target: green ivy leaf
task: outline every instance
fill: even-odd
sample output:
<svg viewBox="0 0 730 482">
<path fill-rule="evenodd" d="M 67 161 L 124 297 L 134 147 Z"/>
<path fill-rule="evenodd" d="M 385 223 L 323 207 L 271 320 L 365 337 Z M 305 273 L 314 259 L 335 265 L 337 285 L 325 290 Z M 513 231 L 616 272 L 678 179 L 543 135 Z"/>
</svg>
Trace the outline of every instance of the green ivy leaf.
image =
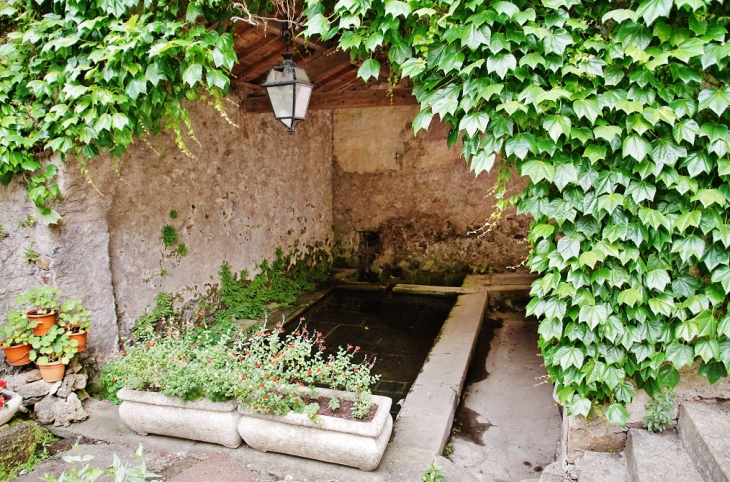
<svg viewBox="0 0 730 482">
<path fill-rule="evenodd" d="M 550 164 L 543 161 L 528 161 L 523 164 L 521 168 L 521 175 L 530 177 L 533 183 L 537 183 L 541 180 L 546 180 L 551 183 L 555 175 L 555 168 Z"/>
<path fill-rule="evenodd" d="M 666 352 L 666 359 L 672 363 L 677 368 L 681 368 L 685 366 L 691 366 L 694 359 L 694 351 L 692 346 L 682 344 L 676 341 L 672 341 L 667 347 Z"/>
<path fill-rule="evenodd" d="M 555 115 L 546 117 L 543 123 L 543 127 L 548 133 L 555 143 L 561 135 L 567 135 L 570 133 L 571 125 L 570 119 L 565 116 Z"/>
<path fill-rule="evenodd" d="M 189 65 L 185 70 L 182 75 L 183 81 L 191 87 L 194 87 L 197 83 L 201 81 L 202 77 L 202 65 L 195 63 Z"/>
<path fill-rule="evenodd" d="M 730 294 L 730 266 L 725 265 L 721 265 L 714 270 L 711 277 L 712 282 L 717 282 L 721 284 L 725 290 L 726 294 Z"/>
<path fill-rule="evenodd" d="M 508 71 L 513 70 L 517 67 L 516 57 L 510 53 L 503 54 L 491 55 L 487 60 L 487 71 L 490 73 L 497 73 L 500 79 L 504 79 Z"/>
<path fill-rule="evenodd" d="M 357 76 L 361 78 L 366 82 L 372 77 L 376 79 L 379 77 L 381 65 L 379 61 L 371 58 L 362 63 L 362 64 L 358 70 Z"/>
<path fill-rule="evenodd" d="M 717 89 L 717 88 L 712 87 L 702 90 L 699 94 L 699 110 L 710 109 L 718 116 L 720 116 L 730 104 L 730 88 Z"/>
<path fill-rule="evenodd" d="M 699 367 L 698 374 L 707 377 L 708 381 L 712 384 L 729 375 L 723 363 L 715 361 L 709 363 L 701 362 Z"/>
<path fill-rule="evenodd" d="M 606 410 L 606 418 L 609 424 L 615 426 L 619 426 L 624 427 L 629 419 L 629 415 L 627 411 L 624 406 L 619 403 L 614 403 L 609 406 Z"/>
<path fill-rule="evenodd" d="M 645 139 L 635 134 L 633 134 L 626 137 L 623 142 L 622 154 L 627 157 L 632 157 L 639 162 L 642 161 L 651 150 L 651 145 Z"/>
</svg>

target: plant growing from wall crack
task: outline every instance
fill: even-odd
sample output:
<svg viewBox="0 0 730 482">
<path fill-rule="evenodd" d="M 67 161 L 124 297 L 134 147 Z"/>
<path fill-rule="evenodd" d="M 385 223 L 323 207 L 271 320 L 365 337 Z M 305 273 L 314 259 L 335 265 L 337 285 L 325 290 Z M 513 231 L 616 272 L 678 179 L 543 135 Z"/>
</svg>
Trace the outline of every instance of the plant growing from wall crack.
<svg viewBox="0 0 730 482">
<path fill-rule="evenodd" d="M 624 424 L 629 417 L 624 405 L 632 400 L 637 385 L 651 395 L 678 383 L 680 367 L 699 363 L 699 372 L 714 383 L 730 370 L 730 315 L 726 312 L 730 285 L 730 160 L 728 43 L 729 5 L 707 0 L 638 0 L 621 2 L 566 0 L 516 1 L 436 0 L 406 2 L 398 0 L 337 1 L 307 0 L 308 34 L 331 38 L 340 33 L 339 45 L 363 60 L 358 74 L 365 80 L 379 75 L 386 58 L 391 70 L 411 79 L 421 108 L 413 123 L 414 132 L 427 128 L 436 114 L 450 127 L 449 143 L 462 142 L 462 154 L 476 173 L 498 167 L 502 173 L 514 166 L 532 182 L 522 193 L 517 209 L 534 217 L 529 237 L 534 246 L 528 265 L 543 276 L 533 284 L 529 313 L 541 317 L 539 343 L 549 376 L 558 386 L 557 394 L 572 415 L 588 415 L 595 403 L 606 403 L 605 415 L 612 424 Z"/>
</svg>

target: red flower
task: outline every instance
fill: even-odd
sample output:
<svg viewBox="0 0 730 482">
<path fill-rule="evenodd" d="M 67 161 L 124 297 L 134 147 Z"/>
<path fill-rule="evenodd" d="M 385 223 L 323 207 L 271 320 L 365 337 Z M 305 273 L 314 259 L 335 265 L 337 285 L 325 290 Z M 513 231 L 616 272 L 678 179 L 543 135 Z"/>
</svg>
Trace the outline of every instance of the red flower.
<svg viewBox="0 0 730 482">
<path fill-rule="evenodd" d="M 359 351 L 360 350 L 360 346 L 356 346 L 355 349 L 355 351 Z"/>
<path fill-rule="evenodd" d="M 5 388 L 7 384 L 5 380 L 0 379 L 0 388 Z"/>
<path fill-rule="evenodd" d="M 347 348 L 348 351 L 352 349 L 353 347 L 354 346 L 349 344 L 348 343 Z"/>
</svg>

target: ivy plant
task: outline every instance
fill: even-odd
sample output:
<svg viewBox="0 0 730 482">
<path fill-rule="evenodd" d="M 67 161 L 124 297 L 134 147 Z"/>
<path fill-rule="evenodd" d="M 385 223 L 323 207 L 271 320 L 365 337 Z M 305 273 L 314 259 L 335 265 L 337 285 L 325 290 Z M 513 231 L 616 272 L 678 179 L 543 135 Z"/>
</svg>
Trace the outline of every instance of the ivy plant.
<svg viewBox="0 0 730 482">
<path fill-rule="evenodd" d="M 178 146 L 189 155 L 182 138 L 184 130 L 192 135 L 190 118 L 183 101 L 198 99 L 209 103 L 225 116 L 222 101 L 229 87 L 229 73 L 236 59 L 229 22 L 217 22 L 214 30 L 204 26 L 231 16 L 230 3 L 222 0 L 193 0 L 189 2 L 136 0 L 0 0 L 0 182 L 8 184 L 14 176 L 22 176 L 28 181 L 28 196 L 38 207 L 43 221 L 48 225 L 57 222 L 60 216 L 47 206 L 47 201 L 60 197 L 59 187 L 53 182 L 58 166 L 41 162 L 48 153 L 71 154 L 81 158 L 84 170 L 87 162 L 106 150 L 116 157 L 124 153 L 135 137 L 167 128 L 175 133 Z"/>
<path fill-rule="evenodd" d="M 640 387 L 652 395 L 679 382 L 678 369 L 696 363 L 711 383 L 726 375 L 730 367 L 730 318 L 726 310 L 730 291 L 730 166 L 728 44 L 729 5 L 709 0 L 539 0 L 418 0 L 307 0 L 307 34 L 339 39 L 339 46 L 363 60 L 358 74 L 364 79 L 378 76 L 386 62 L 392 72 L 411 79 L 421 109 L 413 122 L 414 132 L 427 128 L 436 115 L 450 127 L 449 144 L 462 143 L 462 154 L 476 174 L 498 167 L 502 177 L 513 168 L 531 181 L 518 200 L 518 212 L 531 215 L 529 267 L 542 275 L 533 285 L 528 312 L 541 318 L 538 342 L 550 377 L 557 385 L 557 395 L 571 415 L 588 415 L 596 404 L 606 403 L 603 412 L 610 423 L 625 424 L 629 416 L 625 408 Z"/>
</svg>

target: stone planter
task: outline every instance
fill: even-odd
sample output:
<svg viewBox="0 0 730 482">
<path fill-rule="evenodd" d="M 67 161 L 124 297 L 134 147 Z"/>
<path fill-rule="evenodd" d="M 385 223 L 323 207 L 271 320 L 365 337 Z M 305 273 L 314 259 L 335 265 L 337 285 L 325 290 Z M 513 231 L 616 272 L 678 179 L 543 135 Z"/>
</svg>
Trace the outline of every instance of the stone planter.
<svg viewBox="0 0 730 482">
<path fill-rule="evenodd" d="M 0 393 L 5 399 L 5 404 L 0 410 L 0 427 L 11 420 L 22 404 L 22 397 L 18 394 L 9 390 L 4 389 L 0 389 Z"/>
<path fill-rule="evenodd" d="M 263 452 L 269 451 L 287 454 L 355 467 L 368 471 L 377 468 L 389 440 L 393 425 L 390 409 L 392 401 L 389 397 L 373 396 L 373 402 L 379 406 L 373 420 L 369 422 L 342 419 L 326 416 L 319 416 L 319 424 L 313 421 L 306 415 L 291 412 L 284 416 L 261 414 L 251 414 L 248 409 L 238 408 L 242 415 L 238 428 L 243 439 L 250 447 Z M 335 393 L 328 389 L 316 389 L 320 396 L 330 397 Z M 337 392 L 339 398 L 353 400 L 354 394 L 345 392 Z"/>
<path fill-rule="evenodd" d="M 134 431 L 143 435 L 151 433 L 213 443 L 232 448 L 238 447 L 242 441 L 237 429 L 241 415 L 236 411 L 237 405 L 235 401 L 223 402 L 215 402 L 205 399 L 189 402 L 185 402 L 175 397 L 168 397 L 160 393 L 131 390 L 124 388 L 117 393 L 117 397 L 123 401 L 119 408 L 119 413 L 123 422 Z"/>
</svg>

